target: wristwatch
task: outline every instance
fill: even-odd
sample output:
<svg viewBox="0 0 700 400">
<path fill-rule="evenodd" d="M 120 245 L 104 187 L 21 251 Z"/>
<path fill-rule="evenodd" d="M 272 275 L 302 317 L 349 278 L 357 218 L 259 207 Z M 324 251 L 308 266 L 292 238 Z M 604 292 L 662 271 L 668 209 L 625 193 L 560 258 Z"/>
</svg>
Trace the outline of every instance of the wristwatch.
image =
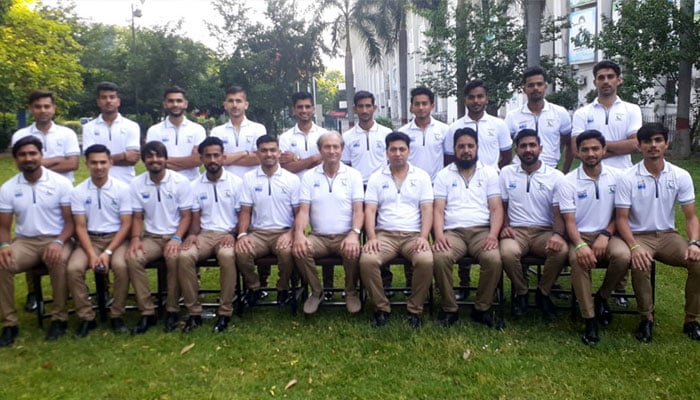
<svg viewBox="0 0 700 400">
<path fill-rule="evenodd" d="M 612 234 L 606 229 L 604 229 L 598 232 L 599 235 L 602 235 L 608 238 L 611 238 Z"/>
<path fill-rule="evenodd" d="M 689 247 L 691 245 L 694 245 L 700 247 L 700 240 L 692 240 L 687 243 L 689 243 Z"/>
<path fill-rule="evenodd" d="M 359 235 L 361 234 L 361 230 L 358 228 L 354 228 L 350 229 L 353 230 L 351 231 Z"/>
<path fill-rule="evenodd" d="M 106 254 L 111 257 L 113 255 L 113 251 L 109 249 L 105 249 L 103 252 Z"/>
</svg>

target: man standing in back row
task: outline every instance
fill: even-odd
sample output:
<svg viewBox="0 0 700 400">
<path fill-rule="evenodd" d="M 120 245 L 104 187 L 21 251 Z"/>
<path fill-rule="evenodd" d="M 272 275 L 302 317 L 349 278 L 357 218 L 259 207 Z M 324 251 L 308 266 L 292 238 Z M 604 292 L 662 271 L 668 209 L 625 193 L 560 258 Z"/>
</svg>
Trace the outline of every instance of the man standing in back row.
<svg viewBox="0 0 700 400">
<path fill-rule="evenodd" d="M 296 174 L 300 179 L 306 171 L 320 164 L 321 160 L 317 146 L 318 137 L 325 131 L 313 122 L 315 108 L 313 103 L 314 99 L 312 94 L 307 92 L 297 92 L 292 95 L 292 110 L 297 122 L 294 127 L 279 135 L 279 150 L 282 152 L 279 161 L 280 165 L 285 169 Z"/>
</svg>

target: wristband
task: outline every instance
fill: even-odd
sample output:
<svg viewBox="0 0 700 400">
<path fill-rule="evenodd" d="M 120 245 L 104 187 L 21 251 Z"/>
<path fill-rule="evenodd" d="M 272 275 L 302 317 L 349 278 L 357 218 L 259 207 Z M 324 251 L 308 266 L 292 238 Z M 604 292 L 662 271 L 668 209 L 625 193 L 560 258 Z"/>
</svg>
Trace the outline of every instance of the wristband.
<svg viewBox="0 0 700 400">
<path fill-rule="evenodd" d="M 575 251 L 577 251 L 582 248 L 584 247 L 588 247 L 588 244 L 585 242 L 583 242 L 575 246 Z"/>
<path fill-rule="evenodd" d="M 62 247 L 64 246 L 64 242 L 61 240 L 59 239 L 55 239 L 57 240 L 53 240 L 53 243 L 55 243 L 61 246 Z"/>
<path fill-rule="evenodd" d="M 179 243 L 182 243 L 182 238 L 180 236 L 174 235 L 169 239 L 175 241 Z"/>
<path fill-rule="evenodd" d="M 241 232 L 243 233 L 239 233 L 236 238 L 239 239 L 243 237 L 248 235 L 248 233 L 246 232 Z"/>
<path fill-rule="evenodd" d="M 641 247 L 641 245 L 640 244 L 636 244 L 632 246 L 631 245 L 630 250 L 631 252 Z"/>
<path fill-rule="evenodd" d="M 5 247 L 10 247 L 10 243 L 8 242 L 4 242 L 0 243 L 0 249 L 7 248 Z"/>
<path fill-rule="evenodd" d="M 598 235 L 600 235 L 604 236 L 608 238 L 611 238 L 612 234 L 607 230 L 605 229 L 598 232 Z"/>
</svg>

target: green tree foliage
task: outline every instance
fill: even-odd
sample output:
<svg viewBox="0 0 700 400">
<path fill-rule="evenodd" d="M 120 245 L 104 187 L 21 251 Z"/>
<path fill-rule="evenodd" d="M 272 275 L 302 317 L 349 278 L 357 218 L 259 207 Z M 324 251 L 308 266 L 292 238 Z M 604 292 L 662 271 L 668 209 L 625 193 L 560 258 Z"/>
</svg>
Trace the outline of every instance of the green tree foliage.
<svg viewBox="0 0 700 400">
<path fill-rule="evenodd" d="M 26 96 L 30 91 L 40 88 L 50 89 L 57 93 L 57 111 L 64 114 L 71 104 L 73 96 L 82 90 L 81 72 L 84 70 L 78 62 L 82 48 L 71 35 L 71 26 L 59 21 L 43 18 L 41 14 L 29 7 L 29 1 L 15 0 L 5 14 L 3 23 L 0 27 L 0 111 L 12 112 L 26 107 Z"/>
<path fill-rule="evenodd" d="M 342 72 L 336 70 L 332 70 L 326 72 L 323 76 L 316 79 L 316 90 L 317 104 L 322 104 L 324 114 L 335 109 L 338 101 L 339 101 L 338 88 L 338 84 L 344 82 L 344 78 Z"/>
<path fill-rule="evenodd" d="M 214 0 L 215 9 L 227 12 L 241 12 L 241 15 L 223 15 L 225 21 L 237 21 L 226 29 L 230 36 L 222 36 L 222 40 L 236 43 L 232 53 L 225 56 L 220 69 L 221 80 L 224 87 L 236 85 L 244 87 L 247 91 L 250 104 L 248 114 L 252 119 L 264 123 L 270 133 L 278 132 L 284 127 L 285 115 L 291 108 L 291 94 L 299 89 L 304 90 L 311 87 L 311 77 L 323 71 L 320 53 L 327 50 L 322 41 L 324 26 L 319 18 L 311 18 L 311 23 L 304 20 L 303 15 L 314 15 L 318 10 L 311 9 L 300 13 L 293 1 L 281 0 L 267 0 L 267 8 L 264 14 L 266 21 L 253 23 L 246 17 L 247 12 L 242 0 Z"/>
</svg>

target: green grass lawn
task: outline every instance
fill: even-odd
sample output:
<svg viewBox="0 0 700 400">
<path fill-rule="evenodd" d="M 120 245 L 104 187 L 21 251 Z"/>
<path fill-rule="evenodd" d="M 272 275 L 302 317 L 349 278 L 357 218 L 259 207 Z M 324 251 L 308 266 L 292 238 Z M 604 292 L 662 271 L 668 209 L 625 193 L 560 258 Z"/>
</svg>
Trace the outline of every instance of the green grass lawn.
<svg viewBox="0 0 700 400">
<path fill-rule="evenodd" d="M 192 334 L 164 333 L 160 326 L 141 336 L 115 336 L 105 325 L 82 340 L 71 336 L 77 322 L 72 314 L 69 334 L 56 342 L 46 343 L 33 315 L 20 311 L 20 334 L 13 348 L 0 349 L 0 374 L 3 378 L 0 399 L 259 399 L 284 397 L 294 399 L 598 399 L 690 399 L 700 396 L 697 371 L 700 364 L 700 343 L 693 343 L 682 333 L 685 269 L 657 266 L 657 309 L 654 342 L 642 345 L 632 335 L 639 319 L 635 316 L 617 314 L 611 327 L 601 330 L 602 341 L 595 347 L 585 347 L 579 340 L 583 322 L 563 311 L 557 321 L 547 324 L 535 311 L 521 321 L 513 321 L 506 312 L 506 330 L 497 331 L 469 322 L 468 310 L 461 310 L 461 321 L 451 329 L 433 327 L 434 315 L 429 317 L 421 330 L 410 330 L 404 320 L 405 309 L 395 307 L 391 324 L 377 331 L 370 327 L 371 313 L 367 310 L 356 316 L 348 316 L 344 309 L 322 307 L 316 317 L 290 316 L 286 310 L 260 307 L 232 320 L 233 326 L 226 334 L 211 334 L 212 319 Z M 11 158 L 0 159 L 0 181 L 4 181 L 16 171 Z M 696 187 L 700 185 L 700 161 L 677 162 L 692 172 Z M 16 302 L 21 308 L 26 292 L 23 276 L 16 277 Z M 202 280 L 210 287 L 216 285 L 218 270 L 205 269 Z M 137 312 L 127 312 L 127 323 L 133 325 L 138 319 Z M 82 164 L 77 179 L 87 177 Z M 194 344 L 190 350 L 181 355 L 183 347 Z M 285 390 L 285 386 L 294 379 L 298 383 Z M 49 292 L 48 279 L 44 279 L 44 291 Z M 343 281 L 336 275 L 336 285 Z"/>
</svg>

